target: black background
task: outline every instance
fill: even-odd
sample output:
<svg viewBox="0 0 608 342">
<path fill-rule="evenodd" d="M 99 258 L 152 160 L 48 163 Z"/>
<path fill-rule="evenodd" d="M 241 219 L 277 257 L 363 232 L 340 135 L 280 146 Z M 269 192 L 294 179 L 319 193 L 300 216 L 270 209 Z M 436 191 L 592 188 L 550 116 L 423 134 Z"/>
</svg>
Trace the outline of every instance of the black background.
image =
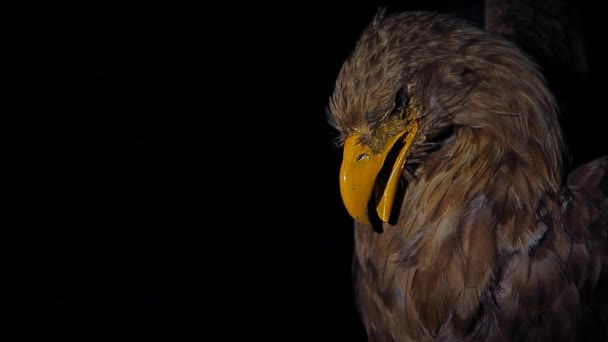
<svg viewBox="0 0 608 342">
<path fill-rule="evenodd" d="M 40 3 L 23 10 L 19 51 L 26 52 L 21 75 L 27 94 L 18 111 L 27 129 L 17 144 L 25 212 L 18 228 L 27 240 L 9 260 L 19 284 L 15 316 L 23 339 L 99 341 L 163 340 L 167 341 L 240 340 L 277 337 L 289 340 L 303 338 L 358 341 L 365 340 L 352 298 L 350 269 L 353 241 L 351 222 L 340 200 L 337 180 L 341 152 L 333 144 L 335 133 L 326 122 L 325 109 L 339 68 L 379 6 L 388 5 L 389 11 L 426 10 L 455 13 L 478 21 L 482 1 L 303 2 L 267 3 L 253 2 L 107 5 L 99 1 L 76 4 Z M 608 152 L 605 139 L 606 53 L 602 53 L 607 26 L 601 9 L 589 0 L 580 1 L 592 73 L 573 88 L 574 109 L 565 114 L 564 127 L 574 157 L 573 166 Z"/>
</svg>

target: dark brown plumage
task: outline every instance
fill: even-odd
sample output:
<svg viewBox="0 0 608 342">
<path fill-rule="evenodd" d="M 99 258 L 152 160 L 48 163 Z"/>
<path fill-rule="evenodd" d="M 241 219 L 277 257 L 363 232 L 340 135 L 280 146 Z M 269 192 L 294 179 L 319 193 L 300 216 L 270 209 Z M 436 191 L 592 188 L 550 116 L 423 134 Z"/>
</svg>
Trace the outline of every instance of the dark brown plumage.
<svg viewBox="0 0 608 342">
<path fill-rule="evenodd" d="M 329 108 L 329 120 L 339 132 L 345 148 L 340 178 L 342 196 L 349 212 L 356 220 L 354 270 L 356 300 L 370 341 L 596 341 L 608 338 L 608 157 L 599 158 L 565 176 L 563 157 L 565 152 L 555 99 L 534 63 L 513 43 L 454 18 L 426 12 L 411 12 L 384 17 L 381 12 L 364 31 L 353 52 L 340 70 Z"/>
</svg>

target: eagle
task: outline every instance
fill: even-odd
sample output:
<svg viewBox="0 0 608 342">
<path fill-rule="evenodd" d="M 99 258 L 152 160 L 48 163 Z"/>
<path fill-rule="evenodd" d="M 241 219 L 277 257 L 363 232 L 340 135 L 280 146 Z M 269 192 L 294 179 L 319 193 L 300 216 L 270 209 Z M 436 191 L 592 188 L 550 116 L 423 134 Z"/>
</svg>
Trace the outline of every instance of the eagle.
<svg viewBox="0 0 608 342">
<path fill-rule="evenodd" d="M 355 249 L 353 260 L 354 293 L 361 320 L 370 341 L 608 341 L 608 156 L 597 158 L 567 172 L 566 143 L 560 126 L 560 106 L 535 60 L 511 40 L 452 15 L 420 11 L 387 14 L 381 9 L 363 31 L 352 52 L 339 71 L 328 106 L 328 122 L 337 130 L 343 152 L 338 185 L 345 209 L 354 220 Z"/>
</svg>

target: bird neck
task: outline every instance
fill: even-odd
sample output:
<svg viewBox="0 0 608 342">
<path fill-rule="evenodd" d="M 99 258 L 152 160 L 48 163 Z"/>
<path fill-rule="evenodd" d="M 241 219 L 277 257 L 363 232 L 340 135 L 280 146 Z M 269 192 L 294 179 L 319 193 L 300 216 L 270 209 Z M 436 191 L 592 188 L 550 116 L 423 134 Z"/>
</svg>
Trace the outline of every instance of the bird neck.
<svg viewBox="0 0 608 342">
<path fill-rule="evenodd" d="M 530 247 L 541 239 L 547 228 L 542 217 L 556 211 L 557 180 L 547 176 L 550 165 L 543 165 L 543 159 L 537 163 L 508 144 L 490 143 L 491 134 L 473 129 L 460 129 L 453 145 L 432 154 L 425 165 L 416 173 L 421 175 L 409 184 L 401 209 L 400 217 L 396 225 L 386 224 L 382 233 L 376 233 L 366 225 L 356 227 L 356 256 L 359 266 L 375 284 L 382 284 L 379 289 L 387 306 L 409 303 L 407 315 L 402 318 L 409 332 L 422 327 L 428 331 L 437 331 L 450 315 L 455 324 L 464 324 L 478 312 L 483 297 L 492 284 L 501 255 Z M 401 293 L 406 299 L 400 298 Z"/>
<path fill-rule="evenodd" d="M 560 184 L 560 173 L 555 168 L 555 163 L 546 156 L 545 147 L 533 139 L 525 142 L 495 137 L 493 133 L 473 128 L 460 128 L 452 145 L 438 151 L 429 157 L 427 164 L 418 171 L 420 178 L 410 184 L 402 208 L 398 226 L 403 227 L 402 233 L 404 238 L 426 230 L 428 234 L 437 234 L 437 229 L 444 229 L 456 233 L 468 215 L 483 208 L 497 227 L 496 234 L 504 235 L 496 238 L 505 244 L 499 248 L 511 250 L 525 246 L 534 232 L 537 220 L 537 212 L 547 206 L 545 201 L 556 198 Z"/>
</svg>

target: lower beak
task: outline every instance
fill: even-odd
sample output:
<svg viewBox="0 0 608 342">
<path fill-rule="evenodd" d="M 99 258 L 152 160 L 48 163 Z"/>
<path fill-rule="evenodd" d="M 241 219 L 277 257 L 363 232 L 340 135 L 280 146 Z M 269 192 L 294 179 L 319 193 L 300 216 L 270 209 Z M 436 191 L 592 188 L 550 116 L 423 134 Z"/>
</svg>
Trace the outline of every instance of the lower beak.
<svg viewBox="0 0 608 342">
<path fill-rule="evenodd" d="M 379 218 L 386 223 L 389 219 L 400 178 L 405 164 L 406 156 L 411 147 L 419 126 L 416 121 L 410 124 L 400 133 L 390 138 L 379 152 L 373 153 L 370 148 L 359 143 L 360 135 L 356 134 L 347 138 L 344 145 L 343 159 L 340 172 L 340 189 L 342 198 L 346 208 L 350 215 L 359 222 L 369 224 L 370 222 L 367 209 L 374 188 L 380 191 L 380 197 L 376 209 Z M 378 184 L 378 174 L 383 167 L 389 153 L 398 142 L 403 143 L 398 155 L 390 169 L 390 174 L 385 184 Z"/>
</svg>

